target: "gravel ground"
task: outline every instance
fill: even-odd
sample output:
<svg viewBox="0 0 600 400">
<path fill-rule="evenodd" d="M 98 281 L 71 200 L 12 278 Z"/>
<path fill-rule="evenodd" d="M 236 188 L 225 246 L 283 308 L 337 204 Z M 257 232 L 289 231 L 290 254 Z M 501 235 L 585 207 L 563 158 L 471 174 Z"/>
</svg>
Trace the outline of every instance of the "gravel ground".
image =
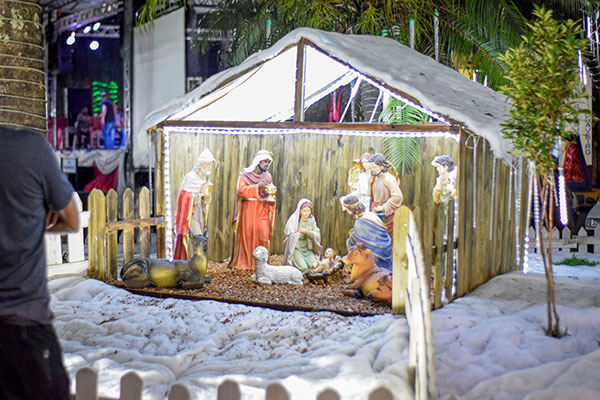
<svg viewBox="0 0 600 400">
<path fill-rule="evenodd" d="M 252 271 L 238 270 L 227 268 L 227 260 L 222 263 L 209 262 L 208 273 L 212 278 L 212 282 L 199 289 L 187 290 L 181 290 L 169 288 L 151 288 L 131 291 L 152 296 L 187 298 L 193 300 L 209 299 L 233 303 L 239 303 L 283 310 L 322 311 L 331 311 L 346 315 L 372 315 L 390 313 L 391 309 L 389 304 L 380 303 L 367 299 L 358 299 L 342 295 L 341 290 L 349 284 L 350 267 L 346 266 L 341 272 L 329 278 L 327 284 L 313 284 L 305 279 L 304 285 L 277 284 L 271 285 L 260 284 L 251 280 Z M 269 262 L 275 265 L 281 265 L 283 257 L 274 254 Z M 116 286 L 123 287 L 123 282 L 109 282 Z"/>
</svg>

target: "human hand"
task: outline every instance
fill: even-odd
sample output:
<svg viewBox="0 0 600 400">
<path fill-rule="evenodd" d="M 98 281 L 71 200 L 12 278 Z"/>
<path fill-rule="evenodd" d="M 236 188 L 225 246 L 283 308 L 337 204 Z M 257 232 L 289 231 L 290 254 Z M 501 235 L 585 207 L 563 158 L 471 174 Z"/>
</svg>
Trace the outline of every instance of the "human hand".
<svg viewBox="0 0 600 400">
<path fill-rule="evenodd" d="M 59 219 L 59 213 L 51 212 L 47 211 L 49 212 L 46 212 L 46 230 L 50 229 L 54 226 L 55 226 Z"/>
<path fill-rule="evenodd" d="M 376 206 L 372 209 L 376 212 L 380 212 L 384 211 L 383 206 Z"/>
</svg>

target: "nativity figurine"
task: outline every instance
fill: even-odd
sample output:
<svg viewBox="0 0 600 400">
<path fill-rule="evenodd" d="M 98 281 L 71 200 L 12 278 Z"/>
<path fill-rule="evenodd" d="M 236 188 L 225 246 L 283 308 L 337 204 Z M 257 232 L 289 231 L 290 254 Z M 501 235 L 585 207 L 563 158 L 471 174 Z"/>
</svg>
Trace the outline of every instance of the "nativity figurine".
<svg viewBox="0 0 600 400">
<path fill-rule="evenodd" d="M 135 258 L 127 262 L 121 270 L 120 275 L 126 287 L 131 288 L 156 287 L 176 287 L 182 289 L 196 289 L 211 281 L 211 277 L 206 274 L 208 263 L 204 251 L 206 240 L 205 235 L 191 235 L 190 239 L 194 249 L 193 258 L 185 260 L 173 260 L 154 258 Z"/>
<path fill-rule="evenodd" d="M 251 253 L 258 247 L 263 246 L 269 251 L 273 228 L 276 207 L 275 186 L 272 182 L 272 177 L 268 170 L 273 161 L 273 154 L 266 150 L 258 150 L 251 164 L 240 173 L 237 183 L 237 197 L 234 204 L 233 221 L 233 249 L 229 267 L 237 269 L 250 270 L 255 270 L 255 261 Z"/>
<path fill-rule="evenodd" d="M 190 259 L 194 254 L 194 250 L 190 239 L 190 235 L 204 235 L 207 239 L 208 235 L 207 223 L 208 221 L 208 213 L 212 196 L 212 190 L 213 184 L 208 180 L 215 162 L 214 156 L 209 149 L 204 149 L 198 158 L 192 169 L 184 177 L 180 185 L 177 199 L 175 227 L 176 239 L 174 255 L 173 259 Z M 204 250 L 206 253 L 207 249 L 205 246 Z"/>
<path fill-rule="evenodd" d="M 320 243 L 321 237 L 320 230 L 313 215 L 313 204 L 310 200 L 303 198 L 297 204 L 296 209 L 288 219 L 284 229 L 284 259 L 286 264 L 292 265 L 303 273 L 307 272 L 311 266 L 318 262 L 318 257 L 321 253 L 322 247 Z"/>
<path fill-rule="evenodd" d="M 447 155 L 438 155 L 432 160 L 431 165 L 435 167 L 438 173 L 438 177 L 436 179 L 436 183 L 432 191 L 433 200 L 436 204 L 440 203 L 447 204 L 450 200 L 456 196 L 456 187 L 457 169 L 452 159 Z"/>
</svg>

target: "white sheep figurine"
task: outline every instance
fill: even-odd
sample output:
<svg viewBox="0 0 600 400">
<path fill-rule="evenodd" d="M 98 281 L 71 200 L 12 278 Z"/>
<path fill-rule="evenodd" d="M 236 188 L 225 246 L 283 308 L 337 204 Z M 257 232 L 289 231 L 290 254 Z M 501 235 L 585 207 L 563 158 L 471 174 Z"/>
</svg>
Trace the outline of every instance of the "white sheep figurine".
<svg viewBox="0 0 600 400">
<path fill-rule="evenodd" d="M 250 278 L 262 284 L 283 283 L 294 284 L 299 285 L 303 285 L 303 274 L 295 267 L 287 265 L 275 266 L 267 264 L 268 254 L 268 250 L 262 246 L 257 246 L 252 254 L 255 260 L 255 266 L 256 274 Z"/>
</svg>

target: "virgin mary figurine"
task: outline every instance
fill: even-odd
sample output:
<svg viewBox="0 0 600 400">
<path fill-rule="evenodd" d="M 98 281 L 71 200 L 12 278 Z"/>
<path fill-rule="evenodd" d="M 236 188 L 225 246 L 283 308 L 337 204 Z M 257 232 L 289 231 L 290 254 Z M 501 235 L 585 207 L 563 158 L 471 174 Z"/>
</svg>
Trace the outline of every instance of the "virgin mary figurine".
<svg viewBox="0 0 600 400">
<path fill-rule="evenodd" d="M 284 242 L 285 249 L 284 254 L 284 258 L 287 265 L 292 265 L 297 268 L 303 273 L 307 272 L 312 265 L 314 265 L 318 255 L 321 253 L 322 247 L 320 243 L 320 230 L 312 213 L 313 205 L 310 200 L 303 198 L 298 203 L 295 212 L 289 217 L 284 230 L 285 237 Z"/>
</svg>

